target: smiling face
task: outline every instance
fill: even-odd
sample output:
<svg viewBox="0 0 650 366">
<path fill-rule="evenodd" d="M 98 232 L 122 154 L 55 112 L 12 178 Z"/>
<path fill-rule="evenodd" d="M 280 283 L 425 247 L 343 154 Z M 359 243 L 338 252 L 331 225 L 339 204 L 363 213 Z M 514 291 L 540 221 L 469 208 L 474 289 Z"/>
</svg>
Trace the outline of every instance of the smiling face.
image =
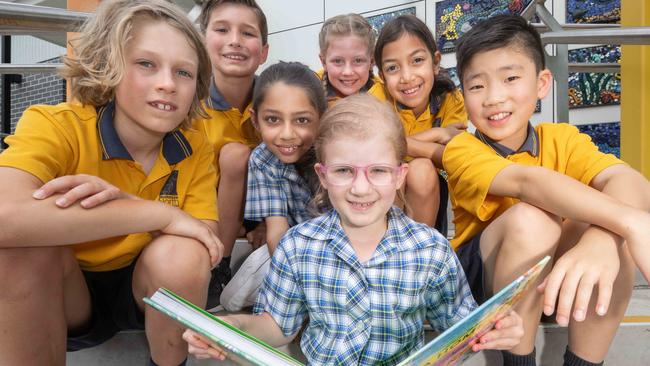
<svg viewBox="0 0 650 366">
<path fill-rule="evenodd" d="M 533 113 L 538 99 L 543 99 L 549 91 L 552 79 L 551 74 L 548 70 L 536 71 L 535 65 L 529 56 L 513 47 L 505 47 L 476 54 L 470 61 L 463 73 L 463 91 L 465 103 L 469 118 L 479 131 L 490 138 L 515 151 L 520 148 L 526 138 L 528 122 Z"/>
<path fill-rule="evenodd" d="M 332 36 L 328 38 L 328 47 L 324 54 L 320 55 L 321 62 L 327 74 L 328 80 L 330 84 L 337 92 L 339 96 L 343 97 L 358 93 L 361 88 L 367 83 L 372 65 L 372 59 L 367 41 L 356 35 L 349 35 L 345 36 Z"/>
<path fill-rule="evenodd" d="M 380 65 L 381 75 L 384 79 L 387 91 L 396 101 L 413 110 L 414 114 L 418 116 L 424 111 L 429 103 L 431 90 L 432 90 L 435 78 L 439 71 L 440 55 L 439 51 L 432 55 L 421 39 L 405 32 L 398 40 L 386 44 L 382 51 L 382 65 Z"/>
<path fill-rule="evenodd" d="M 196 92 L 196 78 L 198 67 L 198 55 L 182 32 L 162 21 L 142 19 L 132 29 L 132 37 L 125 46 L 124 53 L 125 68 L 123 77 L 115 90 L 115 101 L 116 107 L 114 119 L 118 133 L 128 130 L 139 136 L 152 135 L 157 138 L 177 128 L 187 115 Z"/>
<path fill-rule="evenodd" d="M 212 12 L 205 34 L 206 47 L 212 63 L 214 76 L 221 79 L 232 77 L 252 77 L 259 66 L 266 61 L 268 53 L 268 45 L 263 45 L 261 33 L 259 26 L 259 19 L 253 10 L 242 5 L 226 3 L 218 6 Z"/>
<path fill-rule="evenodd" d="M 369 183 L 364 173 L 359 171 L 351 184 L 340 186 L 329 184 L 327 179 L 321 171 L 317 170 L 321 184 L 327 191 L 330 202 L 339 215 L 344 230 L 362 229 L 377 230 L 385 230 L 387 212 L 393 204 L 397 191 L 403 184 L 407 169 L 404 163 L 402 169 L 397 170 L 397 176 L 391 184 L 377 186 Z M 339 137 L 328 142 L 322 147 L 323 164 L 328 166 L 340 164 L 355 166 L 366 166 L 376 164 L 388 165 L 396 168 L 399 164 L 394 149 L 387 138 L 378 133 L 369 138 Z"/>
<path fill-rule="evenodd" d="M 304 90 L 296 86 L 288 85 L 282 82 L 277 82 L 267 88 L 264 98 L 257 111 L 252 113 L 252 117 L 261 134 L 262 140 L 270 151 L 284 163 L 288 164 L 297 162 L 312 146 L 319 124 L 319 115 Z"/>
</svg>

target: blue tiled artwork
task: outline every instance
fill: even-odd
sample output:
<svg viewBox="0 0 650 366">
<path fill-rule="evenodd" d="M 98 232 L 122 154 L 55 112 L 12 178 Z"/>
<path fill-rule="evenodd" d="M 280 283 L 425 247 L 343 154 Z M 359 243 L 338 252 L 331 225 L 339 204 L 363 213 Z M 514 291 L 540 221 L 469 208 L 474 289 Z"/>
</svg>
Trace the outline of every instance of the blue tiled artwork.
<svg viewBox="0 0 650 366">
<path fill-rule="evenodd" d="M 439 2 L 435 3 L 436 35 L 440 52 L 453 52 L 455 48 L 454 42 L 470 29 L 473 25 L 482 20 L 498 14 L 509 13 L 519 13 L 524 10 L 531 0 L 444 0 Z"/>
<path fill-rule="evenodd" d="M 416 7 L 410 7 L 385 13 L 373 16 L 367 17 L 366 18 L 374 30 L 378 34 L 386 23 L 392 19 L 398 16 L 408 14 L 416 15 Z"/>
<path fill-rule="evenodd" d="M 566 0 L 566 23 L 620 23 L 621 5 L 621 0 Z"/>
<path fill-rule="evenodd" d="M 457 69 L 456 67 L 452 67 L 450 68 L 446 68 L 444 69 L 450 77 L 456 86 L 456 87 L 460 88 L 460 82 L 458 74 Z M 541 112 L 541 102 L 542 101 L 538 100 L 536 105 L 535 112 Z"/>
<path fill-rule="evenodd" d="M 601 152 L 612 154 L 620 158 L 620 122 L 609 122 L 607 123 L 598 123 L 582 125 L 577 126 L 580 131 L 581 132 L 591 136 L 592 140 L 598 147 Z"/>
<path fill-rule="evenodd" d="M 574 108 L 613 104 L 620 104 L 621 88 L 621 79 L 620 74 L 614 73 L 570 73 L 568 81 L 569 87 L 569 107 Z M 607 45 L 570 50 L 568 58 L 570 63 L 615 63 L 619 62 L 621 54 L 621 50 L 620 46 L 611 46 Z"/>
</svg>

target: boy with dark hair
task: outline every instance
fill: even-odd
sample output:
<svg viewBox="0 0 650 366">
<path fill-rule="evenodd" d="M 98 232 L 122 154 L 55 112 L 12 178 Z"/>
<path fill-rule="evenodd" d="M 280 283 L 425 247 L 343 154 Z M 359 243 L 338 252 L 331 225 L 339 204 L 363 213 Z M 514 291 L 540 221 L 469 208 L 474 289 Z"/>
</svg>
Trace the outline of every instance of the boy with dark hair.
<svg viewBox="0 0 650 366">
<path fill-rule="evenodd" d="M 206 134 L 215 151 L 215 166 L 218 178 L 217 189 L 218 210 L 220 214 L 219 225 L 219 236 L 224 245 L 224 258 L 218 267 L 213 270 L 208 295 L 207 309 L 219 305 L 219 298 L 222 290 L 231 278 L 230 267 L 230 256 L 236 239 L 242 226 L 248 159 L 252 149 L 259 144 L 260 139 L 250 120 L 251 101 L 256 69 L 265 62 L 268 54 L 268 33 L 266 17 L 257 3 L 253 0 L 211 0 L 204 3 L 199 19 L 200 26 L 205 36 L 205 45 L 212 63 L 213 74 L 209 97 L 205 101 L 204 105 L 210 118 L 195 120 L 194 127 Z"/>
<path fill-rule="evenodd" d="M 469 118 L 478 130 L 473 134 L 465 132 L 455 137 L 446 147 L 443 157 L 443 165 L 448 174 L 457 234 L 452 242 L 470 282 L 475 299 L 480 303 L 511 281 L 521 272 L 549 253 L 555 258 L 555 265 L 540 290 L 544 290 L 544 296 L 531 290 L 516 308 L 524 320 L 526 334 L 519 346 L 504 352 L 504 364 L 535 365 L 535 334 L 542 310 L 548 315 L 554 312 L 557 300 L 556 319 L 560 325 L 569 326 L 569 344 L 564 357 L 566 365 L 592 365 L 602 363 L 628 304 L 634 279 L 633 264 L 625 244 L 637 246 L 650 239 L 650 186 L 644 177 L 614 156 L 601 153 L 588 137 L 571 125 L 546 123 L 533 127 L 530 122 L 537 100 L 545 97 L 552 85 L 552 75 L 545 67 L 542 44 L 537 31 L 520 16 L 500 15 L 478 24 L 462 37 L 457 44 L 457 65 Z"/>
</svg>

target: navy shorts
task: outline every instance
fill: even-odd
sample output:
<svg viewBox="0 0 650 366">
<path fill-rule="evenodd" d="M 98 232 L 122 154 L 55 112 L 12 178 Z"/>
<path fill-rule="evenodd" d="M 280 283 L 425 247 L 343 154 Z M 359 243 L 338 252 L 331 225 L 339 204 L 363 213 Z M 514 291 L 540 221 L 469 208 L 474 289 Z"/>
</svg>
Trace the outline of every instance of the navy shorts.
<svg viewBox="0 0 650 366">
<path fill-rule="evenodd" d="M 121 330 L 133 329 L 144 330 L 144 314 L 138 307 L 132 292 L 132 277 L 136 261 L 126 267 L 112 271 L 98 272 L 82 271 L 89 290 L 91 299 L 92 317 L 89 325 L 77 332 L 68 332 L 67 345 L 67 351 L 75 351 L 96 346 L 108 340 Z"/>
<path fill-rule="evenodd" d="M 463 268 L 473 296 L 476 301 L 479 305 L 486 301 L 489 297 L 486 293 L 484 283 L 484 267 L 480 249 L 480 239 L 482 232 L 480 232 L 468 240 L 459 247 L 456 253 Z"/>
</svg>

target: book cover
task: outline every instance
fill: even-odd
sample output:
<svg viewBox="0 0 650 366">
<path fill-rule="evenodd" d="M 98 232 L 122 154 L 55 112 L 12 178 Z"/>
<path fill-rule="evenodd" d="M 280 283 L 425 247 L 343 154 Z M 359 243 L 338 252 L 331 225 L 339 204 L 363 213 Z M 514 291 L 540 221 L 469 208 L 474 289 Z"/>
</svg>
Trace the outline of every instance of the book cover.
<svg viewBox="0 0 650 366">
<path fill-rule="evenodd" d="M 422 348 L 401 362 L 398 366 L 443 366 L 460 364 L 476 353 L 471 350 L 480 337 L 492 329 L 497 320 L 504 316 L 522 296 L 526 289 L 534 283 L 551 257 L 547 256 L 525 273 L 493 296 L 463 319 L 442 333 Z"/>
<path fill-rule="evenodd" d="M 191 303 L 167 289 L 160 288 L 150 298 L 144 297 L 144 302 L 159 311 L 165 314 L 227 350 L 229 358 L 238 363 L 262 366 L 302 366 L 302 363 L 279 351 L 262 341 L 236 328 L 224 321 Z"/>
</svg>

